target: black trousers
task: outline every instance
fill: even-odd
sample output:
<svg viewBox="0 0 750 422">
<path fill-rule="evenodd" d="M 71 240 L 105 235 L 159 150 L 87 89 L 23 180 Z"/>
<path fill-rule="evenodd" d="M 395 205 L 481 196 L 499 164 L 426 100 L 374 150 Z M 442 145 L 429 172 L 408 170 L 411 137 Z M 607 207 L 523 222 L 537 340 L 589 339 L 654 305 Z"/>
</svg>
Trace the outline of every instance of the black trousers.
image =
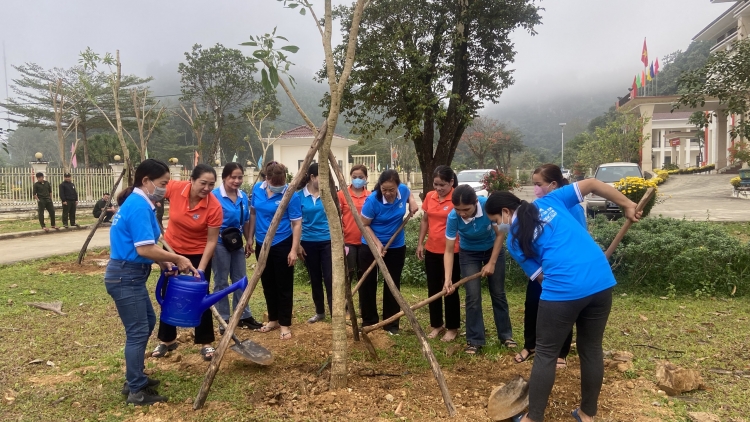
<svg viewBox="0 0 750 422">
<path fill-rule="evenodd" d="M 292 236 L 275 245 L 270 247 L 265 268 L 261 276 L 261 281 L 266 302 L 269 321 L 277 321 L 282 326 L 292 326 L 294 268 L 289 266 L 287 262 L 287 258 L 292 249 Z M 263 243 L 258 243 L 255 250 L 256 259 L 258 259 Z"/>
<path fill-rule="evenodd" d="M 367 326 L 379 323 L 376 300 L 378 282 L 377 278 L 378 270 L 376 267 L 367 277 L 359 289 L 360 310 L 362 319 L 362 325 Z M 400 282 L 405 260 L 406 246 L 395 248 L 389 248 L 383 259 L 388 270 L 397 288 L 400 290 Z M 384 285 L 383 292 L 383 313 L 382 315 L 384 320 L 394 315 L 400 311 L 400 307 L 393 296 L 388 287 Z M 358 267 L 366 270 L 374 260 L 374 258 L 368 246 L 364 245 L 360 251 Z M 399 319 L 383 327 L 386 330 L 395 329 L 399 329 Z"/>
<path fill-rule="evenodd" d="M 536 353 L 529 383 L 529 418 L 535 421 L 543 421 L 546 405 L 554 383 L 556 374 L 556 364 L 560 349 L 565 338 L 575 324 L 577 331 L 577 349 L 580 357 L 581 375 L 581 411 L 590 416 L 595 416 L 597 412 L 598 399 L 601 389 L 604 373 L 602 344 L 603 336 L 612 304 L 612 287 L 605 290 L 577 300 L 556 302 L 542 300 L 539 304 L 539 317 L 537 321 L 537 338 Z"/>
<path fill-rule="evenodd" d="M 538 313 L 540 298 L 542 291 L 542 285 L 536 281 L 529 278 L 526 293 L 524 317 L 524 348 L 530 351 L 536 349 L 537 325 Z M 570 351 L 573 331 L 571 330 L 563 343 L 558 357 L 563 359 L 567 357 Z"/>
<path fill-rule="evenodd" d="M 430 322 L 431 327 L 435 328 L 443 326 L 443 301 L 445 304 L 445 327 L 448 329 L 458 329 L 460 326 L 460 299 L 458 288 L 453 294 L 444 297 L 429 304 Z M 443 290 L 444 286 L 444 254 L 425 251 L 425 268 L 429 296 L 436 294 Z M 460 280 L 459 254 L 455 254 L 453 264 L 452 281 L 455 283 Z"/>
<path fill-rule="evenodd" d="M 104 211 L 105 213 L 105 217 L 102 222 L 110 222 L 112 217 L 114 216 L 114 212 L 110 211 Z"/>
<path fill-rule="evenodd" d="M 70 225 L 76 225 L 76 210 L 77 206 L 76 201 L 66 201 L 67 205 L 63 203 L 62 210 L 62 221 L 64 226 L 68 226 L 68 222 L 70 221 Z"/>
<path fill-rule="evenodd" d="M 50 199 L 41 199 L 41 197 L 38 201 L 38 219 L 41 227 L 43 228 L 45 227 L 44 216 L 44 211 L 47 210 L 49 214 L 50 218 L 51 226 L 55 228 L 55 212 L 52 200 Z"/>
<path fill-rule="evenodd" d="M 300 242 L 306 253 L 305 262 L 310 278 L 313 302 L 315 306 L 316 314 L 325 314 L 324 292 L 323 287 L 325 286 L 329 311 L 332 316 L 332 267 L 331 240 L 319 242 L 303 241 Z"/>
<path fill-rule="evenodd" d="M 215 337 L 213 327 L 213 321 L 210 309 L 207 309 L 201 316 L 200 326 L 195 327 L 194 344 L 209 344 L 215 342 Z M 174 341 L 177 336 L 177 327 L 164 322 L 160 318 L 158 332 L 157 336 L 160 341 L 167 343 Z M 176 252 L 178 254 L 184 256 L 189 259 L 192 265 L 197 268 L 203 255 L 201 254 L 195 255 L 183 254 Z M 210 286 L 211 266 L 211 260 L 209 260 L 205 272 L 206 278 Z"/>
<path fill-rule="evenodd" d="M 361 244 L 357 245 L 351 244 L 344 244 L 348 248 L 348 252 L 346 256 L 347 268 L 350 277 L 353 283 L 357 283 L 364 273 L 365 268 L 361 268 L 359 265 L 359 259 L 360 251 L 364 248 L 369 248 L 365 245 Z"/>
</svg>

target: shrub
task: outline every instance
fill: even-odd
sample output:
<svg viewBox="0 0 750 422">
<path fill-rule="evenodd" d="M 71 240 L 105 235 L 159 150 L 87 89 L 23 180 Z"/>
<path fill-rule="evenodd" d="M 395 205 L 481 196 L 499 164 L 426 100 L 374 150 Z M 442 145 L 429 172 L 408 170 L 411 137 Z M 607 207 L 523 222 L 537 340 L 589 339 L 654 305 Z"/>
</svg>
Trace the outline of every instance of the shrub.
<svg viewBox="0 0 750 422">
<path fill-rule="evenodd" d="M 657 182 L 653 179 L 648 180 L 637 177 L 628 177 L 614 183 L 614 187 L 621 192 L 633 202 L 638 203 L 649 188 L 657 189 Z M 646 217 L 656 202 L 656 193 L 644 207 L 642 216 Z"/>
<path fill-rule="evenodd" d="M 612 257 L 613 269 L 616 278 L 621 287 L 664 295 L 671 293 L 692 294 L 696 296 L 732 294 L 735 290 L 737 295 L 743 295 L 750 286 L 750 245 L 728 235 L 721 227 L 709 222 L 696 222 L 666 218 L 647 218 L 632 226 Z M 608 221 L 603 218 L 595 218 L 592 227 L 592 236 L 604 249 L 611 243 L 624 221 Z"/>
<path fill-rule="evenodd" d="M 520 188 L 520 183 L 509 175 L 507 175 L 498 170 L 493 170 L 484 177 L 482 182 L 484 187 L 489 193 L 497 191 L 511 191 Z"/>
<path fill-rule="evenodd" d="M 738 175 L 737 177 L 733 177 L 730 181 L 730 184 L 735 188 L 739 188 L 741 183 L 741 179 Z"/>
</svg>

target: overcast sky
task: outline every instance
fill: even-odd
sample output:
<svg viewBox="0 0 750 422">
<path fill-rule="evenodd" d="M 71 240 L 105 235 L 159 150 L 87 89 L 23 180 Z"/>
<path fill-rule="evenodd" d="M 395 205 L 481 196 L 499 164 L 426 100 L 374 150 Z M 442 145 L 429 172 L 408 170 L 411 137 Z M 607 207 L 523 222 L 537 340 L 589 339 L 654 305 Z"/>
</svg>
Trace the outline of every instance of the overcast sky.
<svg viewBox="0 0 750 422">
<path fill-rule="evenodd" d="M 273 0 L 183 0 L 179 1 L 129 0 L 121 3 L 96 0 L 76 0 L 69 2 L 54 0 L 3 0 L 0 40 L 4 41 L 8 72 L 8 84 L 17 75 L 10 66 L 32 61 L 44 67 L 71 67 L 77 63 L 79 52 L 89 46 L 96 52 L 120 50 L 124 72 L 145 76 L 154 76 L 162 94 L 179 94 L 177 65 L 193 44 L 236 46 L 250 35 L 264 33 L 278 26 L 278 32 L 302 48 L 294 59 L 300 68 L 298 72 L 306 74 L 319 67 L 322 61 L 322 47 L 310 17 L 282 8 L 281 3 Z M 639 62 L 643 38 L 647 37 L 650 58 L 661 57 L 678 49 L 685 49 L 698 32 L 727 9 L 728 3 L 711 4 L 710 0 L 545 0 L 540 3 L 545 9 L 538 35 L 533 37 L 521 32 L 514 35 L 518 55 L 514 65 L 516 82 L 503 96 L 501 103 L 521 100 L 542 90 L 548 94 L 565 93 L 582 86 L 621 86 L 624 93 L 641 67 Z M 0 94 L 5 97 L 4 80 L 0 79 Z"/>
</svg>

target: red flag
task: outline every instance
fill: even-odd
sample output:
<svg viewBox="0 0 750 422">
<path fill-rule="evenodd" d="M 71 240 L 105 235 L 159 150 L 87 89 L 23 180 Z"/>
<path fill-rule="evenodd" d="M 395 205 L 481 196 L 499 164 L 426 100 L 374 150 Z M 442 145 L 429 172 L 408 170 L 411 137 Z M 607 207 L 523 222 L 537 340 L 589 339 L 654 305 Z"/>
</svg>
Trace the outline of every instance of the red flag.
<svg viewBox="0 0 750 422">
<path fill-rule="evenodd" d="M 654 65 L 654 71 L 655 75 L 658 75 L 659 71 L 659 65 L 658 58 L 656 58 Z"/>
<path fill-rule="evenodd" d="M 645 87 L 646 85 L 647 80 L 646 79 L 646 75 L 645 70 L 643 70 L 641 76 L 641 81 L 642 87 Z"/>
<path fill-rule="evenodd" d="M 643 48 L 642 52 L 641 61 L 643 63 L 644 67 L 647 67 L 649 62 L 648 59 L 648 53 L 647 49 L 646 38 L 644 38 Z"/>
<path fill-rule="evenodd" d="M 633 99 L 636 98 L 638 89 L 636 77 L 634 77 L 634 78 L 630 95 L 632 100 Z"/>
<path fill-rule="evenodd" d="M 71 146 L 71 156 L 72 154 L 71 160 L 71 164 L 73 168 L 77 168 L 77 157 L 75 153 L 76 151 L 76 146 L 74 142 Z"/>
<path fill-rule="evenodd" d="M 197 151 L 195 151 L 194 154 L 194 167 L 196 167 L 198 165 L 199 155 Z"/>
</svg>

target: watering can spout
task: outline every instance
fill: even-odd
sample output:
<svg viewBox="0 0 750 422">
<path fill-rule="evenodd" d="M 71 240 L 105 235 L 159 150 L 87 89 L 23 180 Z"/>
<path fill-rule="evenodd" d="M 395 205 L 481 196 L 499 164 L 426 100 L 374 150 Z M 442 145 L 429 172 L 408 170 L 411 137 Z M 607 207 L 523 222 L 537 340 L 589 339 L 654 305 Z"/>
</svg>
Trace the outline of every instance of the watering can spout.
<svg viewBox="0 0 750 422">
<path fill-rule="evenodd" d="M 247 277 L 243 277 L 243 278 L 234 283 L 230 285 L 226 288 L 214 293 L 206 295 L 201 304 L 200 308 L 204 311 L 208 309 L 224 297 L 235 291 L 239 289 L 245 289 L 248 281 Z"/>
</svg>

